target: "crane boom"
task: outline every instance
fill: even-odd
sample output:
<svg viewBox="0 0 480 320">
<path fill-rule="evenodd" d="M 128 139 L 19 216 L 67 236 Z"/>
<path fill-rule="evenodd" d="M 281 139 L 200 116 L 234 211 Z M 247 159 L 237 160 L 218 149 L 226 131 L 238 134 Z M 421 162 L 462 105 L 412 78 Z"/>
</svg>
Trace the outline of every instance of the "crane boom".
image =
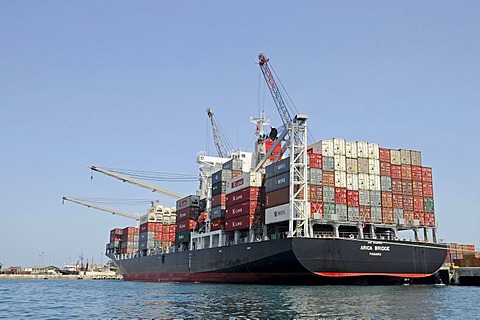
<svg viewBox="0 0 480 320">
<path fill-rule="evenodd" d="M 107 212 L 125 217 L 139 221 L 139 216 L 137 215 L 130 214 L 119 210 L 113 209 L 106 207 L 100 206 L 94 203 L 64 196 L 62 199 L 65 200 L 92 208 Z"/>
<path fill-rule="evenodd" d="M 276 106 L 279 112 L 284 126 L 286 127 L 292 120 L 291 116 L 275 80 L 272 74 L 268 65 L 269 59 L 265 57 L 264 53 L 260 53 L 258 57 L 259 59 L 259 65 L 263 74 L 270 91 Z"/>
<path fill-rule="evenodd" d="M 220 134 L 216 121 L 214 117 L 214 113 L 212 109 L 208 107 L 207 111 L 207 115 L 209 116 L 211 123 L 214 141 L 219 157 L 224 158 L 228 157 L 228 152 L 225 147 L 224 142 L 221 137 Z"/>
<path fill-rule="evenodd" d="M 124 182 L 128 182 L 135 185 L 151 190 L 153 192 L 157 192 L 171 197 L 176 199 L 180 199 L 185 197 L 185 195 L 181 194 L 162 188 L 156 186 L 136 179 L 130 177 L 119 173 L 95 166 L 87 165 L 87 167 L 93 170 L 115 178 Z"/>
</svg>

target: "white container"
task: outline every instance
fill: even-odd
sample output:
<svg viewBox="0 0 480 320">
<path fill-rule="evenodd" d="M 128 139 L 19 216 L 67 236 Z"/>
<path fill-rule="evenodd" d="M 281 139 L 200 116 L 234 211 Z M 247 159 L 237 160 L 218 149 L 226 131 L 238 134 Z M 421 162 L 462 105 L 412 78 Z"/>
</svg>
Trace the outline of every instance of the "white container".
<svg viewBox="0 0 480 320">
<path fill-rule="evenodd" d="M 335 155 L 334 158 L 334 170 L 337 171 L 346 171 L 346 159 L 345 155 Z"/>
<path fill-rule="evenodd" d="M 262 185 L 262 177 L 260 173 L 257 173 L 249 172 L 244 174 L 233 179 L 227 181 L 226 184 L 226 194 L 228 194 L 250 187 L 261 187 Z"/>
<path fill-rule="evenodd" d="M 342 171 L 335 171 L 335 187 L 344 188 L 346 188 L 347 184 L 346 179 L 346 172 Z"/>
<path fill-rule="evenodd" d="M 354 174 L 358 174 L 358 159 L 354 158 L 346 158 L 346 172 L 349 173 Z"/>
<path fill-rule="evenodd" d="M 372 205 L 371 210 L 371 222 L 376 223 L 381 223 L 382 221 L 382 216 L 381 207 L 373 207 Z"/>
<path fill-rule="evenodd" d="M 421 152 L 419 151 L 411 151 L 411 164 L 415 166 L 420 166 L 422 165 L 421 156 Z"/>
<path fill-rule="evenodd" d="M 333 157 L 334 155 L 334 146 L 333 139 L 329 139 L 331 140 L 323 140 L 321 141 L 322 145 L 322 155 L 325 156 L 329 156 Z"/>
<path fill-rule="evenodd" d="M 380 175 L 380 163 L 379 159 L 369 159 L 369 172 L 367 172 L 371 175 Z"/>
<path fill-rule="evenodd" d="M 265 223 L 268 224 L 279 222 L 286 221 L 290 219 L 290 203 L 285 204 L 265 209 Z"/>
<path fill-rule="evenodd" d="M 358 190 L 358 175 L 356 174 L 348 174 L 347 172 L 347 190 Z"/>
<path fill-rule="evenodd" d="M 360 206 L 370 206 L 370 191 L 368 190 L 359 190 L 359 202 Z"/>
<path fill-rule="evenodd" d="M 358 173 L 364 173 L 368 174 L 369 172 L 369 159 L 365 158 L 359 158 L 357 159 L 358 169 Z"/>
<path fill-rule="evenodd" d="M 349 158 L 357 158 L 357 144 L 356 142 L 346 141 L 346 157 Z"/>
<path fill-rule="evenodd" d="M 410 150 L 400 149 L 401 164 L 411 165 L 411 155 Z"/>
<path fill-rule="evenodd" d="M 346 143 L 345 139 L 338 138 L 334 138 L 333 140 L 334 144 L 334 155 L 341 155 L 345 156 L 346 152 Z"/>
<path fill-rule="evenodd" d="M 369 176 L 370 188 L 368 189 L 372 190 L 379 191 L 381 190 L 380 177 L 379 175 L 371 175 Z"/>
<path fill-rule="evenodd" d="M 379 145 L 375 143 L 368 143 L 368 157 L 371 159 L 375 159 L 379 160 Z"/>
<path fill-rule="evenodd" d="M 397 165 L 401 165 L 401 157 L 400 150 L 392 150 L 394 149 L 390 150 L 391 156 L 391 163 Z"/>
<path fill-rule="evenodd" d="M 357 141 L 357 154 L 358 158 L 368 158 L 368 144 L 367 142 L 363 142 Z"/>
<path fill-rule="evenodd" d="M 370 186 L 370 183 L 369 174 L 364 173 L 360 173 L 359 175 L 358 173 L 358 186 L 359 190 L 369 190 Z"/>
<path fill-rule="evenodd" d="M 381 191 L 385 191 L 390 192 L 392 191 L 391 182 L 391 177 L 389 176 L 381 176 L 380 180 L 381 184 Z"/>
</svg>

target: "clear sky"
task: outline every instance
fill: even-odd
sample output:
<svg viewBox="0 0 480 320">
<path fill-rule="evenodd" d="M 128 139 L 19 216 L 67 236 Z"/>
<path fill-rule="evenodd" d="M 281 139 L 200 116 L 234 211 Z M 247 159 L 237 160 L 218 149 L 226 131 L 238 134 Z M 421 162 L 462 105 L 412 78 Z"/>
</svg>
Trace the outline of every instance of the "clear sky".
<svg viewBox="0 0 480 320">
<path fill-rule="evenodd" d="M 7 1 L 0 1 L 0 259 L 5 268 L 12 265 L 62 264 L 77 261 L 80 255 L 100 263 L 111 228 L 131 225 L 134 221 L 70 203 L 62 205 L 61 196 L 148 199 L 173 207 L 174 200 L 99 174 L 92 180 L 87 165 L 178 173 L 198 174 L 195 156 L 199 150 L 215 151 L 207 124 L 206 107 L 212 107 L 222 127 L 237 148 L 251 149 L 254 136 L 249 116 L 256 116 L 263 101 L 267 115 L 275 125 L 280 119 L 269 93 L 262 93 L 263 83 L 257 62 L 258 52 L 265 53 L 298 109 L 309 116 L 309 127 L 316 140 L 340 137 L 352 141 L 378 142 L 382 147 L 421 150 L 423 165 L 433 167 L 435 205 L 439 236 L 446 241 L 480 245 L 479 103 L 480 99 L 480 3 L 476 1 L 96 1 Z M 198 183 L 168 183 L 160 185 L 185 194 L 194 193 Z M 149 206 L 120 206 L 116 209 L 144 214 Z"/>
</svg>

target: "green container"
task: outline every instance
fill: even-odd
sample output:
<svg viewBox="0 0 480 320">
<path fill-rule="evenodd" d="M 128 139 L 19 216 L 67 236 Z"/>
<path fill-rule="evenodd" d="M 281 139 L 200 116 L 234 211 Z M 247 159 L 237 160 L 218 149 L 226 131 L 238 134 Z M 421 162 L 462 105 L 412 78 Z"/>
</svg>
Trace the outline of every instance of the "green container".
<svg viewBox="0 0 480 320">
<path fill-rule="evenodd" d="M 433 198 L 424 198 L 424 210 L 425 212 L 430 213 L 434 212 L 434 203 Z"/>
<path fill-rule="evenodd" d="M 212 196 L 219 195 L 217 194 L 225 193 L 226 191 L 226 181 L 222 181 L 220 182 L 214 183 L 212 186 Z"/>
<path fill-rule="evenodd" d="M 178 232 L 176 234 L 175 241 L 176 239 L 176 244 L 185 243 L 190 241 L 190 231 L 188 230 L 180 232 Z"/>
<path fill-rule="evenodd" d="M 335 214 L 335 204 L 333 203 L 324 203 L 324 215 L 329 217 L 329 215 L 334 214 Z"/>
</svg>

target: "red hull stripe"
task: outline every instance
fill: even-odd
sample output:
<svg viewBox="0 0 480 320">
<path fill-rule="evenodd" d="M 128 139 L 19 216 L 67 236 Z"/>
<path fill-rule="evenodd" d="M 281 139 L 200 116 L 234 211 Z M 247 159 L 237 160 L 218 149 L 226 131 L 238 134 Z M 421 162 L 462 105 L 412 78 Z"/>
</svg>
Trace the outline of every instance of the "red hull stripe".
<svg viewBox="0 0 480 320">
<path fill-rule="evenodd" d="M 404 273 L 351 273 L 331 272 L 315 272 L 316 275 L 327 277 L 348 277 L 369 276 L 387 276 L 405 278 L 421 278 L 426 277 L 432 275 L 430 274 L 420 274 L 414 273 L 416 274 Z"/>
</svg>

